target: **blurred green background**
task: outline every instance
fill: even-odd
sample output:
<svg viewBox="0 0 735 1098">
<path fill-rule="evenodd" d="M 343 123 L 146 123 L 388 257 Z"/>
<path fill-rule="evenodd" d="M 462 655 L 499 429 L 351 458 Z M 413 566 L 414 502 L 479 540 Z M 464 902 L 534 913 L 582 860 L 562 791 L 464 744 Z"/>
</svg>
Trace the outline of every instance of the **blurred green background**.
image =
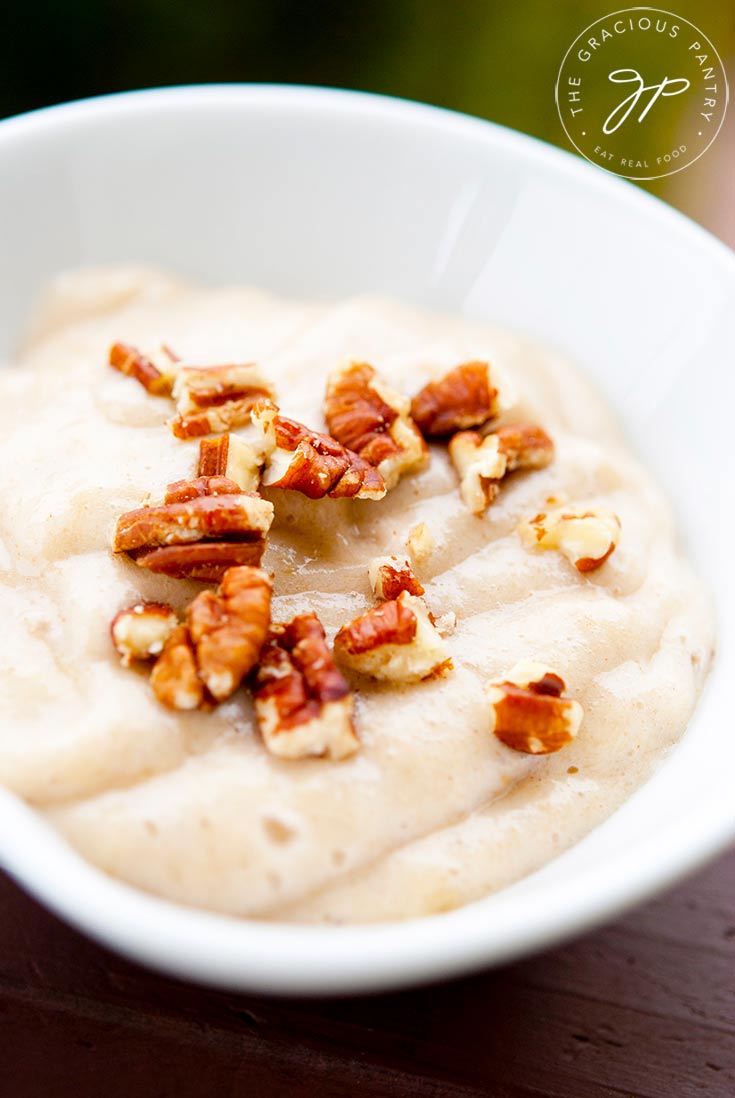
<svg viewBox="0 0 735 1098">
<path fill-rule="evenodd" d="M 591 22 L 623 6 L 613 0 L 520 0 L 504 3 L 483 0 L 347 0 L 305 3 L 301 0 L 129 0 L 114 2 L 36 0 L 32 5 L 5 0 L 0 41 L 0 117 L 75 98 L 135 88 L 185 83 L 254 81 L 317 84 L 353 88 L 424 101 L 487 118 L 568 148 L 556 110 L 553 91 L 560 62 L 573 39 Z M 675 205 L 735 245 L 735 129 L 731 110 L 718 139 L 698 162 L 677 175 L 641 185 Z M 735 4 L 730 0 L 671 0 L 675 13 L 694 22 L 716 45 L 731 77 L 735 55 Z"/>
</svg>

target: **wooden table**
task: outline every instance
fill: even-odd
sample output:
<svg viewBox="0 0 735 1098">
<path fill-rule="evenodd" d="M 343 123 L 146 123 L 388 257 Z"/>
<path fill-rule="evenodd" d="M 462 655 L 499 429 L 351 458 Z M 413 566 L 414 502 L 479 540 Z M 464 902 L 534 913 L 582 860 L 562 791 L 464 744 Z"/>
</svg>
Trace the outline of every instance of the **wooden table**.
<svg viewBox="0 0 735 1098">
<path fill-rule="evenodd" d="M 501 1098 L 735 1097 L 735 849 L 699 875 L 618 922 L 559 949 L 515 965 L 428 989 L 354 1000 L 288 1001 L 210 991 L 154 975 L 118 958 L 71 931 L 28 898 L 8 879 L 0 877 L 0 1095 L 4 1098 L 148 1098 L 312 1096 L 316 1098 L 359 1098 L 497 1096 Z"/>
</svg>

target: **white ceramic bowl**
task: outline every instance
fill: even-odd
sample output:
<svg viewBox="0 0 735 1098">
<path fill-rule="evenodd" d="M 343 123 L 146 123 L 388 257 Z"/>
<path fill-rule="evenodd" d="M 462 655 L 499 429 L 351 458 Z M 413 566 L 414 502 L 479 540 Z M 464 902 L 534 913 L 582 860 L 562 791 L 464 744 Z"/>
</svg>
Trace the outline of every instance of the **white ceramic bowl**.
<svg viewBox="0 0 735 1098">
<path fill-rule="evenodd" d="M 327 929 L 257 923 L 201 913 L 151 898 L 109 878 L 82 861 L 29 809 L 7 792 L 0 797 L 0 861 L 27 889 L 76 926 L 133 958 L 184 977 L 240 989 L 303 993 L 356 992 L 429 980 L 519 956 L 588 927 L 671 882 L 722 847 L 735 834 L 735 695 L 732 683 L 735 618 L 731 560 L 735 546 L 732 316 L 735 281 L 734 256 L 703 231 L 643 192 L 565 153 L 489 124 L 418 105 L 350 93 L 293 88 L 229 86 L 153 91 L 82 102 L 17 118 L 0 125 L 0 323 L 5 352 L 14 343 L 33 297 L 50 275 L 78 264 L 145 259 L 212 282 L 244 281 L 303 296 L 375 291 L 517 327 L 563 350 L 587 368 L 618 410 L 636 447 L 671 491 L 689 552 L 717 595 L 720 652 L 710 683 L 684 740 L 652 779 L 615 815 L 564 856 L 510 889 L 451 913 L 399 924 Z"/>
</svg>

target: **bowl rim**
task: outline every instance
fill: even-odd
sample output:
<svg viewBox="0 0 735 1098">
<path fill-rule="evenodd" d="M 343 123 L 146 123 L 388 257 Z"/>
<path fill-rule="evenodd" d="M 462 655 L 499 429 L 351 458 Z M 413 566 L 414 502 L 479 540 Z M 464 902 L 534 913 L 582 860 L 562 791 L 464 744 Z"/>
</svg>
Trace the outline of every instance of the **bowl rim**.
<svg viewBox="0 0 735 1098">
<path fill-rule="evenodd" d="M 442 128 L 464 129 L 468 135 L 494 134 L 495 141 L 523 152 L 528 156 L 554 163 L 557 168 L 586 179 L 595 178 L 598 186 L 630 202 L 648 204 L 650 213 L 661 217 L 680 229 L 699 236 L 701 244 L 712 248 L 722 260 L 735 266 L 735 251 L 708 230 L 657 196 L 643 189 L 635 182 L 594 165 L 576 153 L 493 121 L 428 103 L 390 95 L 328 86 L 258 82 L 250 83 L 207 82 L 202 84 L 169 85 L 127 90 L 80 98 L 27 111 L 0 119 L 0 155 L 4 141 L 35 136 L 39 130 L 55 128 L 66 123 L 73 125 L 96 120 L 99 115 L 118 115 L 130 110 L 145 110 L 147 104 L 179 109 L 187 104 L 232 106 L 246 102 L 253 106 L 308 106 L 313 109 L 326 106 L 350 115 L 361 112 L 366 116 L 381 112 L 388 122 L 403 115 L 405 119 Z"/>
<path fill-rule="evenodd" d="M 451 912 L 396 922 L 328 927 L 264 922 L 217 915 L 159 899 L 115 880 L 85 861 L 30 808 L 8 790 L 0 789 L 0 862 L 30 892 L 73 925 L 125 955 L 168 973 L 221 987 L 278 994 L 344 994 L 391 989 L 461 974 L 484 965 L 502 963 L 548 946 L 611 917 L 669 885 L 724 848 L 735 836 L 735 803 L 716 797 L 667 824 L 665 845 L 656 831 L 635 842 L 635 873 L 623 847 L 611 863 L 593 865 L 562 894 L 549 895 L 543 911 L 517 904 L 516 891 L 535 876 Z M 52 106 L 0 121 L 0 159 L 20 140 L 44 140 L 45 134 L 147 111 L 151 106 L 178 111 L 193 106 L 215 110 L 246 106 L 255 110 L 335 112 L 466 136 L 532 162 L 540 162 L 644 212 L 681 238 L 687 237 L 731 278 L 735 278 L 735 254 L 706 230 L 632 183 L 597 168 L 576 155 L 496 124 L 426 104 L 340 89 L 268 84 L 207 84 L 124 92 Z"/>
</svg>

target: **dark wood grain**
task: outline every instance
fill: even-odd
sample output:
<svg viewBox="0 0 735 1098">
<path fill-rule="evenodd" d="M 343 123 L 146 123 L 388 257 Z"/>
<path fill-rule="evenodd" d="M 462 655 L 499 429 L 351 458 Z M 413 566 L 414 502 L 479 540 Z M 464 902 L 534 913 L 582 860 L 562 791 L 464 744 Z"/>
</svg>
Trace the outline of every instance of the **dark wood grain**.
<svg viewBox="0 0 735 1098">
<path fill-rule="evenodd" d="M 685 884 L 613 925 L 541 956 L 471 978 L 410 992 L 345 1000 L 278 1000 L 211 991 L 154 975 L 120 959 L 68 929 L 21 892 L 8 878 L 0 878 L 0 1096 L 14 1098 L 215 1096 L 225 1098 L 314 1095 L 323 1098 L 477 1098 L 731 1098 L 735 1093 L 735 850 Z"/>
</svg>

